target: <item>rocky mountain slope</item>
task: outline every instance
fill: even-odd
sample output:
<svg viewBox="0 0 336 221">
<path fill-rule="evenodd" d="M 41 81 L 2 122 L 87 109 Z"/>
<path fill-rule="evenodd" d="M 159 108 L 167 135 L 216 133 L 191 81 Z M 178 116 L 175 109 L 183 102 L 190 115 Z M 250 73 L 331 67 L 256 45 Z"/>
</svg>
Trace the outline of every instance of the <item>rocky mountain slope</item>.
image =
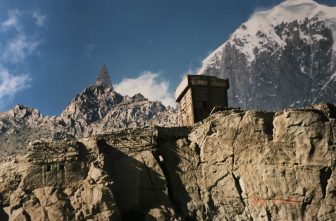
<svg viewBox="0 0 336 221">
<path fill-rule="evenodd" d="M 105 65 L 98 76 L 96 83 L 90 86 L 74 98 L 61 114 L 60 118 L 64 121 L 67 129 L 70 133 L 78 137 L 93 132 L 98 134 L 104 131 L 119 128 L 131 128 L 158 125 L 157 126 L 178 126 L 178 115 L 176 110 L 169 107 L 165 107 L 160 101 L 150 101 L 140 94 L 137 94 L 131 97 L 127 96 L 123 96 L 114 91 Z"/>
<path fill-rule="evenodd" d="M 105 66 L 104 66 L 98 76 L 95 84 L 89 86 L 76 96 L 59 116 L 44 116 L 37 110 L 26 107 L 22 105 L 18 105 L 8 112 L 0 113 L 0 156 L 5 155 L 18 153 L 25 149 L 29 142 L 36 140 L 62 140 L 66 138 L 88 136 L 92 134 L 99 134 L 104 132 L 122 128 L 131 128 L 149 126 L 174 126 L 178 125 L 178 118 L 177 111 L 170 107 L 165 107 L 160 101 L 150 101 L 140 94 L 135 95 L 131 97 L 127 96 L 123 96 L 113 90 L 110 77 Z"/>
<path fill-rule="evenodd" d="M 244 111 L 237 109 L 230 109 L 216 113 L 190 128 L 142 128 L 121 130 L 80 139 L 70 139 L 62 141 L 32 142 L 23 154 L 0 159 L 0 220 L 163 220 L 307 220 L 328 221 L 336 219 L 336 147 L 336 106 L 323 104 L 306 109 L 288 109 L 274 113 L 259 111 Z"/>
<path fill-rule="evenodd" d="M 330 7 L 319 4 L 311 0 L 287 0 L 269 10 L 256 12 L 249 20 L 244 23 L 232 34 L 228 40 L 205 59 L 198 74 L 211 75 L 230 79 L 229 101 L 229 105 L 248 109 L 279 110 L 288 107 L 302 107 L 321 102 L 327 102 L 336 103 L 336 7 Z"/>
<path fill-rule="evenodd" d="M 164 126 L 169 127 L 178 126 L 179 117 L 176 110 L 170 107 L 166 107 L 160 102 L 150 101 L 140 94 L 137 94 L 132 97 L 127 96 L 123 97 L 123 101 L 119 103 L 112 109 L 102 118 L 98 121 L 91 124 L 86 130 L 86 136 L 94 134 L 101 134 L 113 130 L 117 128 L 133 128 L 151 126 L 155 125 L 160 126 Z"/>
<path fill-rule="evenodd" d="M 72 136 L 65 131 L 64 125 L 63 121 L 56 117 L 47 117 L 42 115 L 38 110 L 29 108 L 22 105 L 16 105 L 14 108 L 6 112 L 0 113 L 0 155 L 9 155 L 24 151 L 26 147 L 30 141 L 39 140 L 56 140 L 68 138 Z"/>
</svg>

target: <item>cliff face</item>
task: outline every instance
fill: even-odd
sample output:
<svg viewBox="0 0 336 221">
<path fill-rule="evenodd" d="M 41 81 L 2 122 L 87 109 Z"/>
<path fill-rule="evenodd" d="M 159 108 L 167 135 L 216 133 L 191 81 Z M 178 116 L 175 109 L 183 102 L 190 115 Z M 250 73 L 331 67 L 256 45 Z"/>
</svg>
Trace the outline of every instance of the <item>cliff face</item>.
<svg viewBox="0 0 336 221">
<path fill-rule="evenodd" d="M 184 217 L 200 220 L 330 220 L 336 219 L 335 176 L 335 108 L 333 114 L 333 118 L 328 117 L 329 111 L 324 112 L 314 108 L 303 110 L 285 110 L 274 114 L 257 111 L 249 111 L 245 112 L 237 110 L 228 111 L 216 114 L 194 127 L 187 137 L 176 140 L 164 138 L 159 148 L 162 152 L 167 172 L 171 178 L 169 183 L 172 190 L 172 198 L 179 208 Z"/>
<path fill-rule="evenodd" d="M 25 154 L 1 159 L 0 184 L 0 220 L 190 220 L 336 220 L 336 172 L 336 111 L 335 106 L 322 104 L 308 109 L 289 109 L 274 113 L 258 111 L 244 111 L 232 109 L 216 113 L 191 128 L 143 128 L 123 130 L 78 140 L 69 139 L 65 141 L 43 142 L 31 143 Z"/>
</svg>

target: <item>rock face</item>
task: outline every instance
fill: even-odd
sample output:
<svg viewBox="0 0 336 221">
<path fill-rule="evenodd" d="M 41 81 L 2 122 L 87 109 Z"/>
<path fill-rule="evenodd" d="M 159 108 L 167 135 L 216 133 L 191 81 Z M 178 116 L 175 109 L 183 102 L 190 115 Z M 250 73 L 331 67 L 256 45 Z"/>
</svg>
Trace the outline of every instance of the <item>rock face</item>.
<svg viewBox="0 0 336 221">
<path fill-rule="evenodd" d="M 31 144 L 26 155 L 8 158 L 1 162 L 1 166 L 5 171 L 1 170 L 1 204 L 6 207 L 2 209 L 8 214 L 2 214 L 1 220 L 51 220 L 119 220 L 120 215 L 115 203 L 113 195 L 109 187 L 111 182 L 102 167 L 99 155 L 88 151 L 87 147 L 76 141 L 59 141 L 54 143 L 39 142 Z"/>
<path fill-rule="evenodd" d="M 192 220 L 335 220 L 336 216 L 335 149 L 335 106 L 322 105 L 311 109 L 301 110 L 286 110 L 275 113 L 269 113 L 258 111 L 247 111 L 233 110 L 215 114 L 203 122 L 195 126 L 187 137 L 178 139 L 166 136 L 160 141 L 158 146 L 163 157 L 173 200 L 184 218 Z"/>
<path fill-rule="evenodd" d="M 90 86 L 74 98 L 61 114 L 61 118 L 65 123 L 70 132 L 76 136 L 80 136 L 84 131 L 88 125 L 99 120 L 105 116 L 111 109 L 123 100 L 123 96 L 122 96 L 108 87 L 106 87 L 102 84 L 96 84 Z"/>
<path fill-rule="evenodd" d="M 336 7 L 330 7 L 319 4 L 311 0 L 293 0 L 284 2 L 270 10 L 257 12 L 237 29 L 226 42 L 212 53 L 203 61 L 203 65 L 198 74 L 211 75 L 230 79 L 230 89 L 228 93 L 229 106 L 238 107 L 249 109 L 278 110 L 289 107 L 302 107 L 309 106 L 315 103 L 324 102 L 336 103 Z"/>
<path fill-rule="evenodd" d="M 86 130 L 86 136 L 93 134 L 101 134 L 113 130 L 117 128 L 134 128 L 148 126 L 153 126 L 153 125 L 170 127 L 178 125 L 179 119 L 177 110 L 170 107 L 166 108 L 161 102 L 153 101 L 149 101 L 144 97 L 140 94 L 137 94 L 132 97 L 127 96 L 123 97 L 123 101 L 119 103 L 114 107 L 100 120 L 90 125 Z"/>
<path fill-rule="evenodd" d="M 57 140 L 66 138 L 71 136 L 65 131 L 63 126 L 63 122 L 55 117 L 46 117 L 41 114 L 38 110 L 29 108 L 22 105 L 17 105 L 12 109 L 7 112 L 0 113 L 0 156 L 5 155 L 9 155 L 24 151 L 29 142 L 30 141 L 47 139 L 48 140 Z"/>
<path fill-rule="evenodd" d="M 98 85 L 101 84 L 108 88 L 111 88 L 109 89 L 113 90 L 112 82 L 109 75 L 106 65 L 104 65 L 101 70 L 96 80 L 96 84 Z"/>
<path fill-rule="evenodd" d="M 142 128 L 121 130 L 80 139 L 69 139 L 61 141 L 31 143 L 25 153 L 14 156 L 2 158 L 0 164 L 0 220 L 7 220 L 244 220 L 313 220 L 324 221 L 336 219 L 336 169 L 336 106 L 321 104 L 307 109 L 287 109 L 279 112 L 247 111 L 232 109 L 216 113 L 192 127 L 172 128 Z"/>
<path fill-rule="evenodd" d="M 137 94 L 132 97 L 127 96 L 123 96 L 114 91 L 110 88 L 106 87 L 102 84 L 91 85 L 78 95 L 75 98 L 62 113 L 60 117 L 64 122 L 69 133 L 77 137 L 86 136 L 92 133 L 99 134 L 107 130 L 111 130 L 121 128 L 131 128 L 156 125 L 161 126 L 174 126 L 178 125 L 179 118 L 176 110 L 170 107 L 166 108 L 160 101 L 149 101 L 140 94 Z"/>
</svg>

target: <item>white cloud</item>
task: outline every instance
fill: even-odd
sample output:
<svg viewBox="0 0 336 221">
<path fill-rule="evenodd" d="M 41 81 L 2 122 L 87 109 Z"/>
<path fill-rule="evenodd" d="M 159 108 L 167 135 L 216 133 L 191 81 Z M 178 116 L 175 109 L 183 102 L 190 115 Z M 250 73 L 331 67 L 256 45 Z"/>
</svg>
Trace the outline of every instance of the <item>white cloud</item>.
<svg viewBox="0 0 336 221">
<path fill-rule="evenodd" d="M 4 67 L 0 67 L 0 104 L 1 104 L 5 103 L 5 99 L 9 97 L 10 98 L 11 98 L 18 92 L 28 87 L 29 87 L 29 83 L 30 79 L 29 75 L 25 74 L 17 75 L 10 74 L 8 70 Z M 0 108 L 2 108 L 1 105 Z"/>
<path fill-rule="evenodd" d="M 13 10 L 9 10 L 7 14 L 9 18 L 1 23 L 4 31 L 6 31 L 12 27 L 16 32 L 10 32 L 10 36 L 5 40 L 3 45 L 2 45 L 0 57 L 1 59 L 1 63 L 5 63 L 8 62 L 13 63 L 17 63 L 22 61 L 29 55 L 33 54 L 39 44 L 39 41 L 33 38 L 31 33 L 26 31 L 22 22 L 24 20 L 31 18 L 35 18 L 37 24 L 42 24 L 46 18 L 37 10 L 30 12 L 21 11 L 17 9 Z"/>
<path fill-rule="evenodd" d="M 1 23 L 3 28 L 5 29 L 14 28 L 18 30 L 19 31 L 21 30 L 21 26 L 18 21 L 21 14 L 21 12 L 20 11 L 16 9 L 17 10 L 12 10 L 8 11 L 8 16 L 7 20 L 6 20 Z"/>
<path fill-rule="evenodd" d="M 35 19 L 35 23 L 38 27 L 44 24 L 46 18 L 39 10 L 29 11 L 21 11 L 17 9 L 14 10 L 9 10 L 7 19 L 1 23 L 3 28 L 5 32 L 12 28 L 16 32 L 9 32 L 10 36 L 5 39 L 3 44 L 1 50 L 0 58 L 2 63 L 10 62 L 11 63 L 15 63 L 22 62 L 29 55 L 33 54 L 41 42 L 32 37 L 37 30 L 31 29 L 28 33 L 25 27 L 23 21 L 30 21 L 31 18 Z"/>
<path fill-rule="evenodd" d="M 114 85 L 115 90 L 123 95 L 127 95 L 132 96 L 138 93 L 140 93 L 146 97 L 150 100 L 157 100 L 161 101 L 164 105 L 169 106 L 175 107 L 176 105 L 175 101 L 172 94 L 169 90 L 169 81 L 159 80 L 159 74 L 146 71 L 136 78 L 126 78 L 122 80 L 119 84 Z"/>
<path fill-rule="evenodd" d="M 43 26 L 45 22 L 46 18 L 46 15 L 42 14 L 39 10 L 34 10 L 36 11 L 33 11 L 32 15 L 35 20 L 35 24 L 38 26 Z"/>
<path fill-rule="evenodd" d="M 0 22 L 0 35 L 4 34 L 0 45 L 0 110 L 19 92 L 29 87 L 30 77 L 28 74 L 13 74 L 8 63 L 19 65 L 26 63 L 26 58 L 36 52 L 41 41 L 32 36 L 36 36 L 37 29 L 44 24 L 46 17 L 38 11 L 23 11 L 17 9 L 8 11 L 6 20 Z M 36 26 L 35 27 L 31 26 L 28 30 L 26 26 L 33 22 Z"/>
<path fill-rule="evenodd" d="M 2 60 L 8 62 L 17 63 L 23 61 L 26 57 L 27 55 L 31 55 L 39 44 L 39 42 L 35 40 L 31 39 L 27 39 L 26 35 L 22 34 L 17 34 L 14 38 L 10 39 L 4 47 L 2 55 Z"/>
</svg>

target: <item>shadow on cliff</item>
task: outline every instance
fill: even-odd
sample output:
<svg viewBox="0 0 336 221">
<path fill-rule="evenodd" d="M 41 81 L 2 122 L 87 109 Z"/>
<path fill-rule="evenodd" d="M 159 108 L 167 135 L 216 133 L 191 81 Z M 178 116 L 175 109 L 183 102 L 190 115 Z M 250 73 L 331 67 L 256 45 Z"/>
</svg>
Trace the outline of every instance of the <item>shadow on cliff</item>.
<svg viewBox="0 0 336 221">
<path fill-rule="evenodd" d="M 167 181 L 167 185 L 168 189 L 170 202 L 174 204 L 176 213 L 184 220 L 189 221 L 196 221 L 197 219 L 196 211 L 188 208 L 188 204 L 192 201 L 190 194 L 187 190 L 187 186 L 181 178 L 181 174 L 184 174 L 180 167 L 183 160 L 180 159 L 184 157 L 178 152 L 183 150 L 177 146 L 177 140 L 181 139 L 185 139 L 190 132 L 190 128 L 184 127 L 178 128 L 177 131 L 181 133 L 174 133 L 170 134 L 170 131 L 165 128 L 156 128 L 160 131 L 157 140 L 157 154 L 163 157 L 163 160 L 159 163 L 165 175 Z M 201 211 L 201 213 L 205 213 L 204 208 L 199 208 Z M 200 193 L 196 190 L 197 194 Z M 200 153 L 194 153 L 197 155 Z M 190 182 L 196 181 L 194 180 Z"/>
<path fill-rule="evenodd" d="M 9 220 L 9 217 L 5 211 L 4 211 L 2 207 L 0 207 L 0 220 L 3 221 Z"/>
<path fill-rule="evenodd" d="M 108 172 L 113 182 L 112 187 L 112 191 L 115 197 L 116 203 L 119 208 L 123 221 L 134 220 L 151 220 L 151 216 L 147 214 L 152 208 L 172 207 L 169 200 L 167 193 L 166 181 L 164 176 L 153 169 L 157 165 L 152 151 L 150 156 L 148 151 L 138 151 L 134 150 L 127 154 L 108 144 L 103 138 L 97 141 L 100 152 L 104 154 L 104 170 Z M 148 160 L 154 160 L 155 162 L 148 163 Z M 174 214 L 167 214 L 168 216 Z"/>
</svg>

